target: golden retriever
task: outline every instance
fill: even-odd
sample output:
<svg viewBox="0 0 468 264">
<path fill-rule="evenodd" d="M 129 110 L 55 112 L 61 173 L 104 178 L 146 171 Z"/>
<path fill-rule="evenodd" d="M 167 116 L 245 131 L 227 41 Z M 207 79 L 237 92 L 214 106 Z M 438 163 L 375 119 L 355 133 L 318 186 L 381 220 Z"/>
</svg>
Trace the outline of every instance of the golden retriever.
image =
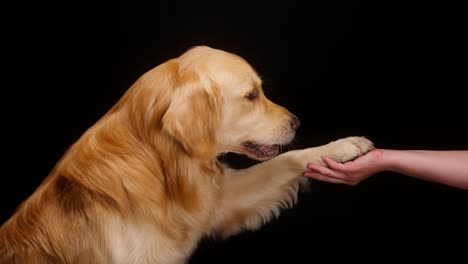
<svg viewBox="0 0 468 264">
<path fill-rule="evenodd" d="M 284 108 L 268 100 L 262 91 L 260 78 L 246 61 L 234 54 L 204 46 L 199 46 L 190 49 L 179 57 L 168 61 L 145 73 L 101 119 L 84 133 L 69 149 L 38 188 L 0 228 L 0 263 L 185 263 L 202 237 L 211 235 L 228 236 L 245 229 L 254 230 L 280 213 L 280 209 L 292 206 L 296 201 L 298 189 L 308 181 L 302 176 L 307 162 L 320 162 L 320 157 L 326 155 L 343 162 L 356 158 L 374 147 L 365 137 L 348 137 L 317 147 L 286 152 L 279 155 L 279 147 L 292 141 L 300 121 Z M 227 152 L 241 153 L 263 162 L 245 169 L 231 169 L 219 162 L 217 156 Z"/>
</svg>

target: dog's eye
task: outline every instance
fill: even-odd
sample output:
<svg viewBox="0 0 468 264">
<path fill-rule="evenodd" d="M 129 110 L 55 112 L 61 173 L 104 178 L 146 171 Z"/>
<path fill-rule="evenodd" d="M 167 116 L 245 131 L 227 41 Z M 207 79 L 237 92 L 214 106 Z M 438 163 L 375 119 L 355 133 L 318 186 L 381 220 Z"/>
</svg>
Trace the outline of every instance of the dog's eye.
<svg viewBox="0 0 468 264">
<path fill-rule="evenodd" d="M 252 101 L 256 99 L 257 99 L 258 95 L 259 94 L 255 91 L 249 93 L 244 97 L 251 101 Z"/>
</svg>

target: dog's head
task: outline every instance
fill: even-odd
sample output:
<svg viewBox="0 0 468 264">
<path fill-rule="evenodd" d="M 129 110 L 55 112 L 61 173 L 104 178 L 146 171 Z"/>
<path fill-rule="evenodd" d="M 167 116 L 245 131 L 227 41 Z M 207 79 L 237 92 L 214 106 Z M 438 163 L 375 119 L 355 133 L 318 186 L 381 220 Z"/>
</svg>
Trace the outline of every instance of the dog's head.
<svg viewBox="0 0 468 264">
<path fill-rule="evenodd" d="M 203 46 L 199 46 L 189 50 L 177 58 L 164 63 L 145 74 L 132 88 L 139 99 L 136 107 L 145 109 L 144 119 L 146 124 L 145 129 L 157 129 L 169 135 L 182 146 L 189 155 L 208 159 L 215 158 L 219 153 L 233 152 L 247 155 L 254 159 L 265 160 L 273 157 L 279 153 L 279 146 L 287 144 L 294 138 L 296 129 L 300 126 L 299 120 L 284 108 L 270 101 L 264 95 L 260 78 L 248 63 L 240 57 L 233 54 Z"/>
</svg>

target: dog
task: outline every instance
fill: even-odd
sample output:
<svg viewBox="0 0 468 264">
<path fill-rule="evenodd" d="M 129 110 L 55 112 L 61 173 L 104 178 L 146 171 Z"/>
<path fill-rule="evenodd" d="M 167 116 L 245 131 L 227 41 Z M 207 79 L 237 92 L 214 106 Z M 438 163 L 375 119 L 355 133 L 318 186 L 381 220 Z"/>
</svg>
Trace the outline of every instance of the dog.
<svg viewBox="0 0 468 264">
<path fill-rule="evenodd" d="M 191 48 L 178 57 L 167 61 L 143 74 L 125 93 L 115 105 L 71 146 L 37 189 L 0 228 L 0 263 L 183 263 L 188 260 L 201 238 L 208 236 L 227 237 L 244 230 L 255 230 L 280 214 L 281 210 L 293 206 L 302 187 L 308 185 L 304 176 L 307 162 L 321 163 L 321 156 L 326 155 L 340 162 L 355 159 L 373 148 L 373 143 L 364 137 L 346 137 L 321 146 L 280 152 L 280 147 L 291 142 L 300 124 L 299 119 L 284 108 L 267 99 L 262 90 L 262 82 L 253 68 L 241 56 L 205 46 L 197 46 Z M 240 153 L 260 162 L 243 170 L 230 168 L 219 161 L 219 155 L 228 152 Z"/>
</svg>

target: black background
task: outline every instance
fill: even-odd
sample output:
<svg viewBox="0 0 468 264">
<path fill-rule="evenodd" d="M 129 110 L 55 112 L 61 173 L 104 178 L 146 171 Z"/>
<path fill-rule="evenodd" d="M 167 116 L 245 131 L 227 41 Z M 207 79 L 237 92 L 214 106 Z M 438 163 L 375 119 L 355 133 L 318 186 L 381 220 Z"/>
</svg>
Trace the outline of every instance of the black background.
<svg viewBox="0 0 468 264">
<path fill-rule="evenodd" d="M 468 133 L 466 113 L 466 23 L 461 2 L 397 1 L 290 1 L 268 2 L 240 1 L 209 3 L 201 1 L 113 1 L 109 3 L 76 1 L 57 4 L 17 4 L 14 19 L 4 19 L 4 72 L 3 103 L 4 143 L 3 173 L 0 187 L 2 198 L 1 223 L 11 215 L 16 206 L 33 192 L 70 145 L 108 110 L 141 74 L 196 45 L 206 45 L 238 54 L 247 60 L 261 75 L 267 97 L 298 115 L 302 122 L 294 146 L 298 148 L 320 145 L 339 138 L 354 135 L 367 136 L 379 148 L 444 150 L 455 149 L 468 149 Z M 381 173 L 353 187 L 313 181 L 311 190 L 300 195 L 298 206 L 284 211 L 279 218 L 255 232 L 244 232 L 225 241 L 204 239 L 189 263 L 262 263 L 268 260 L 292 263 L 313 261 L 323 257 L 331 260 L 339 258 L 359 261 L 377 253 L 375 260 L 444 257 L 463 256 L 468 235 L 467 192 L 450 187 L 414 179 L 394 173 Z M 250 162 L 234 155 L 233 160 L 244 165 Z"/>
</svg>

